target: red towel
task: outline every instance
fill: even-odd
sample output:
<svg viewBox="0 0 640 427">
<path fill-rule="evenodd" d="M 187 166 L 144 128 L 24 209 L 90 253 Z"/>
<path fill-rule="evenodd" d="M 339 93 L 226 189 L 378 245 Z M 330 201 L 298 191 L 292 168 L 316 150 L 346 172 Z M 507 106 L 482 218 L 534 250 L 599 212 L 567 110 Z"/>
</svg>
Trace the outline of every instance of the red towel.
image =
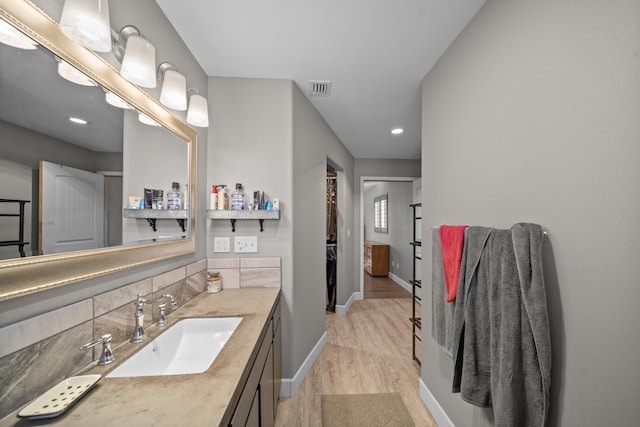
<svg viewBox="0 0 640 427">
<path fill-rule="evenodd" d="M 447 302 L 451 302 L 455 300 L 457 292 L 459 279 L 464 238 L 464 230 L 469 226 L 452 226 L 442 225 L 439 230 L 441 243 L 443 265 L 447 295 Z"/>
</svg>

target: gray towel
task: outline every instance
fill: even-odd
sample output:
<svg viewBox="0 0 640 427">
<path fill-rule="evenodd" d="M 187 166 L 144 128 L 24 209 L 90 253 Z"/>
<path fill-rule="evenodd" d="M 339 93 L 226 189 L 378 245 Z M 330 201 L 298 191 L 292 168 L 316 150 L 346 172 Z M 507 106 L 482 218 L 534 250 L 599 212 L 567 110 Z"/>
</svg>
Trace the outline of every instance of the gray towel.
<svg viewBox="0 0 640 427">
<path fill-rule="evenodd" d="M 453 339 L 454 302 L 447 302 L 447 293 L 444 276 L 444 270 L 442 258 L 441 242 L 438 227 L 432 230 L 432 336 L 435 340 L 445 351 L 448 355 L 452 356 Z"/>
<path fill-rule="evenodd" d="M 466 233 L 461 272 L 461 278 L 454 316 L 454 371 L 453 392 L 460 392 L 463 400 L 478 406 L 493 406 L 495 426 L 544 426 L 548 412 L 551 358 L 549 326 L 542 268 L 542 227 L 534 224 L 516 224 L 509 230 L 498 230 L 481 227 L 470 227 Z"/>
</svg>

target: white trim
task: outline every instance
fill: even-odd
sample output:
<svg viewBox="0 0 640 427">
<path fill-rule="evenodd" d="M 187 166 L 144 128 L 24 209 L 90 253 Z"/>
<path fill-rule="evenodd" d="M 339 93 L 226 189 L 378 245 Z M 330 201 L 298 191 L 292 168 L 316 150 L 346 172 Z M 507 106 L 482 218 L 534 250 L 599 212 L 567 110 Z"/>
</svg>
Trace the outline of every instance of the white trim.
<svg viewBox="0 0 640 427">
<path fill-rule="evenodd" d="M 390 272 L 389 273 L 389 278 L 393 280 L 396 283 L 409 292 L 413 292 L 410 284 L 394 274 Z"/>
<path fill-rule="evenodd" d="M 421 378 L 419 380 L 419 388 L 420 396 L 422 400 L 437 423 L 439 427 L 455 427 L 455 426 L 444 410 L 440 405 L 435 397 L 428 388 Z"/>
<path fill-rule="evenodd" d="M 302 384 L 306 376 L 325 346 L 327 341 L 327 335 L 325 331 L 321 337 L 304 361 L 292 379 L 282 378 L 281 385 L 280 397 L 292 397 L 297 391 Z"/>
<path fill-rule="evenodd" d="M 357 294 L 360 294 L 356 292 L 351 295 L 347 301 L 345 305 L 336 305 L 335 308 L 335 313 L 338 315 L 346 315 L 352 304 L 355 300 L 361 300 L 362 296 Z M 357 297 L 360 296 L 360 298 Z"/>
</svg>

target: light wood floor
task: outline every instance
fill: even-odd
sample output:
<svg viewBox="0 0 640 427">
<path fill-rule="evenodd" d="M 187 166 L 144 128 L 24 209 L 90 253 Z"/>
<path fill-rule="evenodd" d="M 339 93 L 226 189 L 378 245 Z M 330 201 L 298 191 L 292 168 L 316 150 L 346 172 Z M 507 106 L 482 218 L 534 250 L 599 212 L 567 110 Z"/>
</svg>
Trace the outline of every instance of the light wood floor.
<svg viewBox="0 0 640 427">
<path fill-rule="evenodd" d="M 326 317 L 327 344 L 293 398 L 281 399 L 276 418 L 276 427 L 321 427 L 321 394 L 383 393 L 399 392 L 416 425 L 420 427 L 432 427 L 437 425 L 419 396 L 418 383 L 420 369 L 411 357 L 411 327 L 409 321 L 411 306 L 411 298 L 380 298 L 355 301 L 345 317 L 329 312 Z"/>
</svg>

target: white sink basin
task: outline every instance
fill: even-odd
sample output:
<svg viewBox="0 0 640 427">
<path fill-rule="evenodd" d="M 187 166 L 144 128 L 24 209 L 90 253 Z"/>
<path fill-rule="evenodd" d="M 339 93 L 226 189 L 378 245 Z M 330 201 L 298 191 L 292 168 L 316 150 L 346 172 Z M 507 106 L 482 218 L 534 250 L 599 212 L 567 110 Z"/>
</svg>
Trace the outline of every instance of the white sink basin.
<svg viewBox="0 0 640 427">
<path fill-rule="evenodd" d="M 192 318 L 180 320 L 107 375 L 106 378 L 153 376 L 202 373 L 208 369 L 233 333 L 241 321 L 241 317 L 229 317 L 227 318 Z"/>
</svg>

